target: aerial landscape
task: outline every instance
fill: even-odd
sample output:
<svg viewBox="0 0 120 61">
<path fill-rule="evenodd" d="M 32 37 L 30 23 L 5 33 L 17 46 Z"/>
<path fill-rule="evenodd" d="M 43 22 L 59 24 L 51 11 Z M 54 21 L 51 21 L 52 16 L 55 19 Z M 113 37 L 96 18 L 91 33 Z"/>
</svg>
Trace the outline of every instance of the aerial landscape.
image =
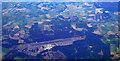
<svg viewBox="0 0 120 61">
<path fill-rule="evenodd" d="M 119 12 L 118 7 L 119 3 L 117 2 L 3 2 L 2 5 L 2 54 L 2 58 L 5 59 L 120 59 L 120 43 L 119 39 L 120 35 L 119 28 L 119 21 L 118 14 Z"/>
</svg>

